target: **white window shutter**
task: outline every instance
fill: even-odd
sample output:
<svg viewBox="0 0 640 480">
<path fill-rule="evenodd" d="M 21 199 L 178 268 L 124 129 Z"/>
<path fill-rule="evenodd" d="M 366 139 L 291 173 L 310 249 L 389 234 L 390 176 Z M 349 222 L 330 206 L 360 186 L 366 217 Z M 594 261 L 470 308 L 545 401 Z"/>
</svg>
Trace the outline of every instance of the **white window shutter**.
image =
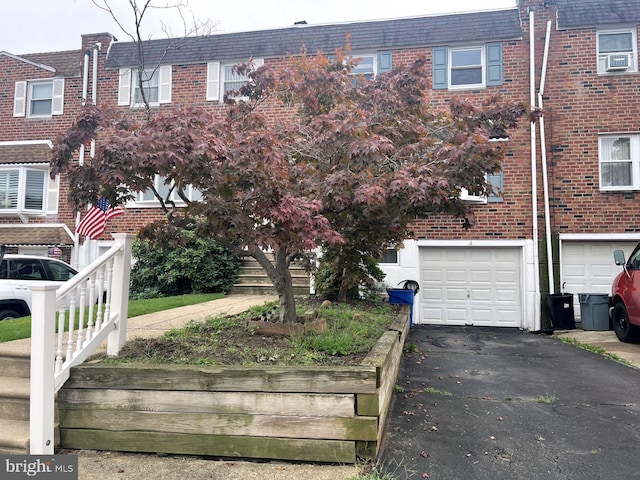
<svg viewBox="0 0 640 480">
<path fill-rule="evenodd" d="M 220 62 L 209 62 L 207 65 L 207 82 L 206 101 L 220 101 Z"/>
<path fill-rule="evenodd" d="M 159 103 L 171 103 L 171 93 L 172 71 L 172 65 L 164 65 L 159 67 L 159 77 L 158 81 L 159 91 Z"/>
<path fill-rule="evenodd" d="M 118 102 L 118 106 L 130 105 L 131 99 L 131 69 L 124 68 L 119 70 L 119 79 Z"/>
<path fill-rule="evenodd" d="M 63 115 L 64 93 L 64 79 L 53 79 L 53 87 L 52 110 L 52 115 Z"/>
<path fill-rule="evenodd" d="M 60 192 L 59 183 L 60 175 L 56 175 L 55 179 L 51 179 L 47 174 L 47 193 L 46 210 L 48 214 L 58 214 L 58 205 Z"/>
<path fill-rule="evenodd" d="M 27 81 L 19 81 L 15 83 L 14 109 L 13 114 L 14 117 L 24 117 L 26 113 Z"/>
</svg>

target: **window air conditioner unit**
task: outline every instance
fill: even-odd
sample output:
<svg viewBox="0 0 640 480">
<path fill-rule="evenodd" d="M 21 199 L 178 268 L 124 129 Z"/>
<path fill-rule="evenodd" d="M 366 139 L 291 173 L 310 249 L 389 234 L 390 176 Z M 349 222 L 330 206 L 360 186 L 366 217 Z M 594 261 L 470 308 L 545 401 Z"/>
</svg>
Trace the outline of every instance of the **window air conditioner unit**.
<svg viewBox="0 0 640 480">
<path fill-rule="evenodd" d="M 606 71 L 615 71 L 628 70 L 631 66 L 631 55 L 627 53 L 622 54 L 608 54 L 606 57 Z"/>
</svg>

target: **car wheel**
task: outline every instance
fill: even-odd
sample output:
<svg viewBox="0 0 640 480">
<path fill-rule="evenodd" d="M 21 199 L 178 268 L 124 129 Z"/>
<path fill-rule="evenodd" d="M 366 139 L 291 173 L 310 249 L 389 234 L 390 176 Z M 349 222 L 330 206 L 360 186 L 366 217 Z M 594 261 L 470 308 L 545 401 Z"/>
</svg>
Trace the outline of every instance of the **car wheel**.
<svg viewBox="0 0 640 480">
<path fill-rule="evenodd" d="M 626 343 L 632 343 L 638 340 L 638 327 L 630 323 L 628 313 L 626 308 L 622 302 L 618 302 L 614 307 L 612 317 L 614 330 L 619 340 Z"/>
<path fill-rule="evenodd" d="M 0 310 L 0 320 L 5 320 L 19 318 L 22 316 L 13 310 L 7 309 L 3 309 L 5 310 Z"/>
</svg>

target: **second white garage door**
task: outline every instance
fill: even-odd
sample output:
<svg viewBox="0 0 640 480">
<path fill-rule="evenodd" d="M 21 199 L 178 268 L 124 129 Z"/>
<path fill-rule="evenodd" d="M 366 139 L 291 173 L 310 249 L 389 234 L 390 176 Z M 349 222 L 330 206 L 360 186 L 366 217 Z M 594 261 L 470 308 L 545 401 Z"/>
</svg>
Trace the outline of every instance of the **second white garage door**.
<svg viewBox="0 0 640 480">
<path fill-rule="evenodd" d="M 522 252 L 520 248 L 495 248 L 475 247 L 469 248 L 447 247 L 420 247 L 421 288 L 419 293 L 420 299 L 420 322 L 431 324 L 520 327 L 522 322 L 521 275 L 521 258 Z"/>
</svg>

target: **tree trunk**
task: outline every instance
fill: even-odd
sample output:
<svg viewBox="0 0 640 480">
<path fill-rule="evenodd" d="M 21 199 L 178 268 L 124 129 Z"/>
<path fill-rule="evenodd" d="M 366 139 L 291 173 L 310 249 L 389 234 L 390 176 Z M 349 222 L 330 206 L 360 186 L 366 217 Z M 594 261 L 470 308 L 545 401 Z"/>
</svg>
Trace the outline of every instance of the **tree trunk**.
<svg viewBox="0 0 640 480">
<path fill-rule="evenodd" d="M 280 322 L 285 323 L 294 323 L 297 318 L 295 301 L 292 278 L 289 269 L 290 260 L 288 258 L 286 248 L 279 248 L 274 251 L 275 265 L 271 263 L 263 251 L 258 249 L 252 255 L 264 269 L 271 280 L 279 296 L 280 312 Z"/>
</svg>

